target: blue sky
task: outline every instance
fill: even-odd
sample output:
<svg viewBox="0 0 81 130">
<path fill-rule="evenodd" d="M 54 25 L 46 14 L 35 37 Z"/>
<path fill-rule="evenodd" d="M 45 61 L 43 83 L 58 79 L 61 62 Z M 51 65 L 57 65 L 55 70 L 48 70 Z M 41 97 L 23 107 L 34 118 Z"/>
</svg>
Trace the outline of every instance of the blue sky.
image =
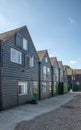
<svg viewBox="0 0 81 130">
<path fill-rule="evenodd" d="M 81 0 L 0 0 L 0 33 L 25 25 L 27 26 L 33 41 L 35 45 L 37 50 L 47 49 L 49 53 L 50 56 L 56 56 L 58 60 L 62 60 L 63 64 L 66 64 L 74 68 L 81 68 Z"/>
</svg>

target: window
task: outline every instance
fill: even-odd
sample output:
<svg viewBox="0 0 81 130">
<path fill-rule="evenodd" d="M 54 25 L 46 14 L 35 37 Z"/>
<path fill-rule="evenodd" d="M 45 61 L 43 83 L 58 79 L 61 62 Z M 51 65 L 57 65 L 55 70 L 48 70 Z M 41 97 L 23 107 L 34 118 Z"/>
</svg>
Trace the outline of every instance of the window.
<svg viewBox="0 0 81 130">
<path fill-rule="evenodd" d="M 26 55 L 25 60 L 25 65 L 28 66 L 33 67 L 34 65 L 34 58 L 35 57 L 31 56 Z"/>
<path fill-rule="evenodd" d="M 28 50 L 28 40 L 25 38 L 19 33 L 17 33 L 16 38 L 16 45 L 21 48 L 25 50 Z"/>
<path fill-rule="evenodd" d="M 43 74 L 50 74 L 50 68 L 45 66 L 43 66 Z"/>
<path fill-rule="evenodd" d="M 22 53 L 21 52 L 16 50 L 12 48 L 11 47 L 10 54 L 10 58 L 11 62 L 16 62 L 14 63 L 22 64 Z"/>
<path fill-rule="evenodd" d="M 28 50 L 28 43 L 27 39 L 23 38 L 23 48 L 24 50 Z"/>
<path fill-rule="evenodd" d="M 43 66 L 43 74 L 46 74 L 46 66 Z"/>
<path fill-rule="evenodd" d="M 45 57 L 45 61 L 47 64 L 48 61 L 47 57 Z"/>
<path fill-rule="evenodd" d="M 32 55 L 30 58 L 30 66 L 33 67 L 34 65 L 34 57 Z"/>
<path fill-rule="evenodd" d="M 22 48 L 23 48 L 23 38 L 21 34 L 19 33 L 17 33 L 16 36 L 16 46 Z"/>
<path fill-rule="evenodd" d="M 47 67 L 47 73 L 50 74 L 50 69 L 51 68 Z"/>
<path fill-rule="evenodd" d="M 18 85 L 18 94 L 21 95 L 27 95 L 28 93 L 28 82 L 26 82 L 22 81 L 24 82 L 19 82 Z"/>
<path fill-rule="evenodd" d="M 54 81 L 58 81 L 58 68 L 54 67 Z"/>
</svg>

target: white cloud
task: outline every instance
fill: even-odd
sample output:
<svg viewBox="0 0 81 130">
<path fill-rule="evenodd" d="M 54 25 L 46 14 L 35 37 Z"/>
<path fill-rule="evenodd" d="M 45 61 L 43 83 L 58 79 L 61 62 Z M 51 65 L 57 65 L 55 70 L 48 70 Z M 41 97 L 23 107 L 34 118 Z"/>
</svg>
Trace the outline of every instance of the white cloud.
<svg viewBox="0 0 81 130">
<path fill-rule="evenodd" d="M 77 64 L 78 62 L 79 61 L 72 60 L 68 63 L 73 64 Z"/>
<path fill-rule="evenodd" d="M 81 57 L 78 57 L 78 60 L 81 61 Z"/>
<path fill-rule="evenodd" d="M 73 18 L 69 17 L 68 19 L 71 24 L 74 24 L 75 22 L 75 20 Z"/>
</svg>

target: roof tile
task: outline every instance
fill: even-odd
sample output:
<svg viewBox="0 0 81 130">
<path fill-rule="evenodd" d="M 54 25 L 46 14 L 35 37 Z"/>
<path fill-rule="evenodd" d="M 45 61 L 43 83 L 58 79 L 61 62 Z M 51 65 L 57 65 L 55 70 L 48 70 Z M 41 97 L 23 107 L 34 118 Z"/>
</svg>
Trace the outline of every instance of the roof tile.
<svg viewBox="0 0 81 130">
<path fill-rule="evenodd" d="M 27 26 L 23 26 L 18 28 L 17 28 L 13 30 L 7 31 L 9 32 L 5 32 L 1 34 L 0 35 L 0 40 L 3 40 L 13 35 L 18 31 L 23 28 Z"/>
</svg>

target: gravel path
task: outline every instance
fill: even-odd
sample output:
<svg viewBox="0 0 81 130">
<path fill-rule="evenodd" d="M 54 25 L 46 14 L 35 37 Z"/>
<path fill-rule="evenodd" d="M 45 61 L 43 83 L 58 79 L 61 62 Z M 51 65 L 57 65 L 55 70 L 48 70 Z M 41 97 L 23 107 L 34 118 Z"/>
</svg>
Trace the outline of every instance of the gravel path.
<svg viewBox="0 0 81 130">
<path fill-rule="evenodd" d="M 76 96 L 72 99 L 72 100 L 64 105 L 63 105 L 59 108 L 53 111 L 47 113 L 40 116 L 36 117 L 33 119 L 29 121 L 24 121 L 18 124 L 17 125 L 15 129 L 16 130 L 81 130 L 81 96 L 80 94 Z"/>
</svg>

